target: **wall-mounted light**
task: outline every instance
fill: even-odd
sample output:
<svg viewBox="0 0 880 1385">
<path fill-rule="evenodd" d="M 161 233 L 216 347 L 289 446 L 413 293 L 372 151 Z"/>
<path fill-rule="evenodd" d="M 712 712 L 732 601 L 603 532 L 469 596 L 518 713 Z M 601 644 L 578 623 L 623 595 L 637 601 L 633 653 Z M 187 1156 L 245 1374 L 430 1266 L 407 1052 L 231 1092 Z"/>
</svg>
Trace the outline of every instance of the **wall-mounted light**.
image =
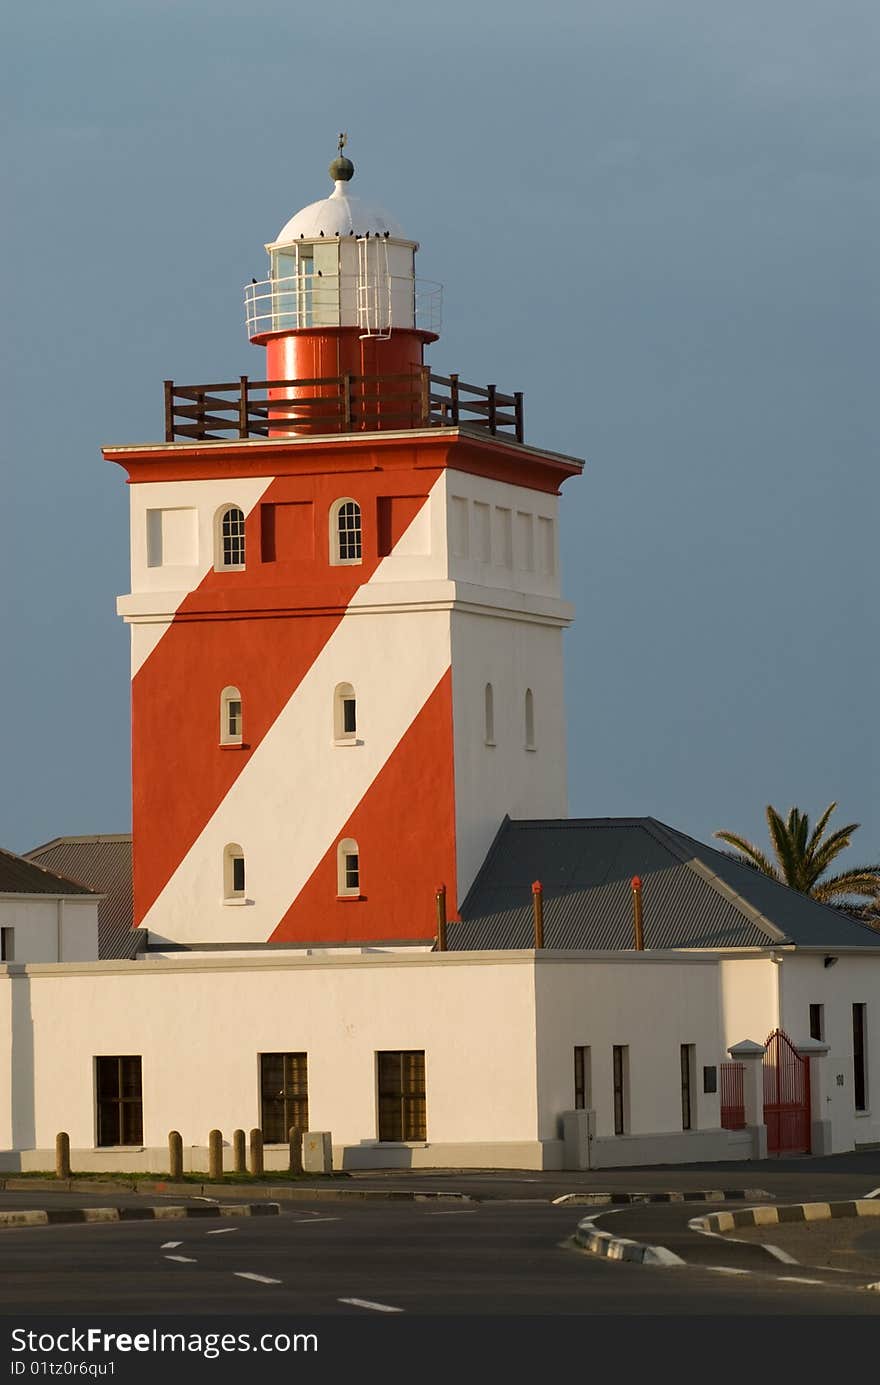
<svg viewBox="0 0 880 1385">
<path fill-rule="evenodd" d="M 837 956 L 828 955 L 824 957 L 824 961 L 823 964 L 825 968 L 829 968 L 836 964 L 838 960 Z"/>
</svg>

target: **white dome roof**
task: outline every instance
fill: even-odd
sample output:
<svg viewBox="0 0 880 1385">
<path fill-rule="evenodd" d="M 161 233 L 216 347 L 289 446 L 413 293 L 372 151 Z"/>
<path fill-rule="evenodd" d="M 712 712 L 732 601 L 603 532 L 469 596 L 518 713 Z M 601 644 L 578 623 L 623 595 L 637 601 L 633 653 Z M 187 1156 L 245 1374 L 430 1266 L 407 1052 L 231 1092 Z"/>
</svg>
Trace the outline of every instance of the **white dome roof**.
<svg viewBox="0 0 880 1385">
<path fill-rule="evenodd" d="M 302 238 L 313 239 L 323 236 L 328 237 L 355 235 L 359 236 L 388 234 L 398 239 L 406 239 L 399 225 L 382 210 L 368 206 L 356 197 L 348 196 L 348 181 L 336 181 L 333 193 L 327 198 L 312 203 L 295 214 L 280 231 L 275 244 L 285 244 Z"/>
</svg>

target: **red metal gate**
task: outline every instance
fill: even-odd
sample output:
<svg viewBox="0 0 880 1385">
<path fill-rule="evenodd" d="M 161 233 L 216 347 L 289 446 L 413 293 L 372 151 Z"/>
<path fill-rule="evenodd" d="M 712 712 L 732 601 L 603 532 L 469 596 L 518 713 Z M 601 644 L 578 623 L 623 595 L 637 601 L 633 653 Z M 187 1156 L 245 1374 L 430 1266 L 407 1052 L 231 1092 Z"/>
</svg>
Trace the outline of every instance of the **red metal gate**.
<svg viewBox="0 0 880 1385">
<path fill-rule="evenodd" d="M 720 1064 L 721 1072 L 721 1090 L 720 1099 L 722 1128 L 734 1130 L 745 1129 L 744 1082 L 744 1064 L 740 1062 L 725 1062 Z"/>
<path fill-rule="evenodd" d="M 768 1154 L 810 1153 L 810 1103 L 809 1060 L 800 1056 L 784 1031 L 777 1029 L 770 1034 L 766 1042 L 763 1063 L 764 1097 L 764 1119 L 767 1130 Z"/>
</svg>

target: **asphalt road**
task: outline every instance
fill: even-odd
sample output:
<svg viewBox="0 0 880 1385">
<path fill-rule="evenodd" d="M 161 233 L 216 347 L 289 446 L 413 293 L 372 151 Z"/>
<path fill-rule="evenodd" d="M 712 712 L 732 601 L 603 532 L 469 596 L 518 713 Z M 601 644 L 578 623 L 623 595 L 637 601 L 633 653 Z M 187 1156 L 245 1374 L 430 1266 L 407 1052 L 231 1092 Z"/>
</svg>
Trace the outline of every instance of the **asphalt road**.
<svg viewBox="0 0 880 1385">
<path fill-rule="evenodd" d="M 667 1269 L 599 1260 L 566 1244 L 584 1209 L 521 1201 L 452 1207 L 429 1203 L 298 1204 L 275 1217 L 238 1221 L 195 1221 L 17 1228 L 0 1232 L 3 1314 L 166 1314 L 323 1316 L 412 1314 L 421 1316 L 662 1315 L 878 1315 L 880 1296 L 837 1282 L 815 1286 L 788 1282 L 775 1271 L 738 1277 L 698 1267 Z M 615 1214 L 616 1218 L 652 1214 L 658 1223 L 685 1215 L 681 1206 Z"/>
</svg>

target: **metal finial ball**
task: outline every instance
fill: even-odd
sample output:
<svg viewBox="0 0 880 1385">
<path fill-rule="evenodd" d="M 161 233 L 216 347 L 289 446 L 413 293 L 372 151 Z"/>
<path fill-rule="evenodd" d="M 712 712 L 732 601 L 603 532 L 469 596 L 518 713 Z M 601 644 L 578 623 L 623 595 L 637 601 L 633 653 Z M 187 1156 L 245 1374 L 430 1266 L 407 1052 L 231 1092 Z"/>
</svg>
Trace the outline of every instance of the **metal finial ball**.
<svg viewBox="0 0 880 1385">
<path fill-rule="evenodd" d="M 333 160 L 329 166 L 329 172 L 330 178 L 334 181 L 350 181 L 354 174 L 354 165 L 351 160 L 341 154 Z"/>
</svg>

